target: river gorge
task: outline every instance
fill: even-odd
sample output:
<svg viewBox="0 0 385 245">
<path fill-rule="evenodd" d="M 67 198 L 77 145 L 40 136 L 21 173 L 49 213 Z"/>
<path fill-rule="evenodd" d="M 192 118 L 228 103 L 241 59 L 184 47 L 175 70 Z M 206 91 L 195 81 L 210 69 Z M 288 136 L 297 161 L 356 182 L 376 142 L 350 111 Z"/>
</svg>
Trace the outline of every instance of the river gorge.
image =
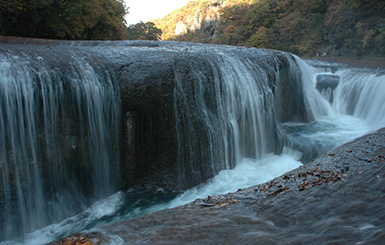
<svg viewBox="0 0 385 245">
<path fill-rule="evenodd" d="M 32 40 L 3 41 L 0 45 L 0 182 L 0 241 L 6 244 L 18 242 L 36 244 L 47 243 L 73 233 L 96 229 L 100 226 L 119 222 L 192 202 L 198 198 L 232 192 L 267 182 L 283 174 L 306 164 L 317 157 L 361 136 L 385 127 L 385 69 L 353 68 L 342 64 L 302 59 L 292 54 L 274 50 L 172 42 L 129 41 L 97 42 Z"/>
</svg>

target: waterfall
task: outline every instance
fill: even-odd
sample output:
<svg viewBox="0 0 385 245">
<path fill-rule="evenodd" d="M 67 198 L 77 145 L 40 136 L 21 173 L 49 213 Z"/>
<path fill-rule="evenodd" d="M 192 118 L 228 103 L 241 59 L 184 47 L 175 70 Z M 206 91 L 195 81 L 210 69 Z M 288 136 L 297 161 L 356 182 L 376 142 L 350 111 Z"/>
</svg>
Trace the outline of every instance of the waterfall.
<svg viewBox="0 0 385 245">
<path fill-rule="evenodd" d="M 377 71 L 373 70 L 351 69 L 343 69 L 336 72 L 340 77 L 340 83 L 334 92 L 333 96 L 335 99 L 333 103 L 333 107 L 337 111 L 341 113 L 352 115 L 356 117 L 364 119 L 370 126 L 374 130 L 385 126 L 385 108 L 384 104 L 385 100 L 385 74 L 380 70 Z"/>
<path fill-rule="evenodd" d="M 65 230 L 54 234 L 62 235 L 72 231 L 69 227 L 79 230 L 91 227 L 104 218 L 116 220 L 158 209 L 150 203 L 177 196 L 176 192 L 195 186 L 194 192 L 204 185 L 204 195 L 211 195 L 211 189 L 236 191 L 236 182 L 246 186 L 254 183 L 255 175 L 244 176 L 251 172 L 273 177 L 301 164 L 296 157 L 286 153 L 289 147 L 302 152 L 304 162 L 366 132 L 365 122 L 376 128 L 385 126 L 383 101 L 384 73 L 345 68 L 321 71 L 293 55 L 277 51 L 236 47 L 173 43 L 121 42 L 75 42 L 71 45 L 58 43 L 54 49 L 44 45 L 6 46 L 0 48 L 6 51 L 0 55 L 0 211 L 0 241 L 14 238 L 51 224 L 57 224 L 43 228 L 51 236 L 56 228 Z M 323 94 L 316 89 L 316 78 L 320 74 L 340 76 L 339 85 Z M 133 207 L 137 210 L 126 210 Z"/>
<path fill-rule="evenodd" d="M 325 115 L 332 117 L 338 115 L 349 115 L 364 120 L 373 131 L 385 126 L 385 107 L 382 105 L 385 100 L 384 94 L 385 76 L 383 69 L 377 68 L 358 68 L 350 67 L 345 64 L 337 63 L 330 63 L 322 61 L 308 61 L 303 63 L 301 70 L 309 72 L 309 75 L 318 76 L 316 75 L 327 76 L 334 80 L 331 88 L 323 89 L 321 93 L 323 98 L 330 102 L 330 108 Z M 304 69 L 305 66 L 309 68 Z"/>
<path fill-rule="evenodd" d="M 280 153 L 283 148 L 283 136 L 277 121 L 277 116 L 275 110 L 276 104 L 284 104 L 274 98 L 274 89 L 282 83 L 290 84 L 290 81 L 285 81 L 286 76 L 280 77 L 278 65 L 283 61 L 276 60 L 268 68 L 250 60 L 242 60 L 233 54 L 215 50 L 215 54 L 203 62 L 191 59 L 188 72 L 176 69 L 174 97 L 176 128 L 178 140 L 178 149 L 179 183 L 184 184 L 189 178 L 196 179 L 203 178 L 200 182 L 204 181 L 204 175 L 209 173 L 213 176 L 223 169 L 231 169 L 244 158 L 261 159 L 268 153 Z M 302 91 L 301 75 L 297 64 L 293 62 L 290 70 L 299 76 L 292 76 L 298 86 L 298 90 Z M 292 60 L 291 55 L 286 55 L 283 59 Z M 292 107 L 292 105 L 280 105 L 280 107 Z M 286 91 L 286 93 L 294 93 L 297 91 Z M 297 102 L 301 104 L 300 97 Z M 289 96 L 295 97 L 296 93 Z"/>
<path fill-rule="evenodd" d="M 311 114 L 312 114 L 314 119 L 317 120 L 321 119 L 321 118 L 334 116 L 334 111 L 326 98 L 320 95 L 319 91 L 317 91 L 316 86 L 316 75 L 319 73 L 316 67 L 311 66 L 296 56 L 294 56 L 299 69 L 301 73 L 301 79 L 303 86 L 304 93 L 305 99 L 310 109 Z"/>
<path fill-rule="evenodd" d="M 74 59 L 73 63 L 62 69 L 50 67 L 41 56 L 36 59 L 16 54 L 0 54 L 0 146 L 0 164 L 1 168 L 0 207 L 1 240 L 26 233 L 79 212 L 92 203 L 113 193 L 119 188 L 116 179 L 118 168 L 118 140 L 120 111 L 119 110 L 119 94 L 115 88 L 115 80 L 106 69 L 97 70 L 84 60 Z"/>
<path fill-rule="evenodd" d="M 288 146 L 297 150 L 302 153 L 301 161 L 306 162 L 311 160 L 315 157 L 372 130 L 375 130 L 385 126 L 383 100 L 384 102 L 383 87 L 384 76 L 381 70 L 366 69 L 366 70 L 346 67 L 348 66 L 308 61 L 310 62 L 306 62 L 295 56 L 295 62 L 298 66 L 300 70 L 302 83 L 304 91 L 304 97 L 314 119 L 312 123 L 308 124 L 288 122 L 283 124 L 288 141 Z M 320 91 L 316 89 L 318 76 L 329 77 L 329 84 L 324 84 L 325 88 Z M 315 67 L 308 64 L 315 63 Z M 328 67 L 333 67 L 333 69 L 328 69 Z"/>
</svg>

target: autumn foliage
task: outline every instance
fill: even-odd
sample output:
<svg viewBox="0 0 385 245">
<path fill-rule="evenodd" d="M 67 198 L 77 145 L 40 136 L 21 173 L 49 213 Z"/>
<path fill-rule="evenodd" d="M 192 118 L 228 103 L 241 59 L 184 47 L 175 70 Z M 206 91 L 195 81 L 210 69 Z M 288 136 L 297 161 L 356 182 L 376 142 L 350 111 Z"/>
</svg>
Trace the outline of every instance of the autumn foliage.
<svg viewBox="0 0 385 245">
<path fill-rule="evenodd" d="M 126 34 L 126 29 L 124 17 L 127 12 L 127 9 L 122 0 L 0 0 L 0 35 L 61 39 L 77 40 L 81 39 L 86 40 L 104 40 L 123 39 Z"/>
<path fill-rule="evenodd" d="M 154 20 L 156 26 L 163 31 L 162 40 L 178 40 L 202 42 L 270 48 L 288 51 L 300 55 L 313 55 L 319 52 L 325 52 L 336 55 L 343 53 L 353 55 L 368 54 L 385 55 L 385 1 L 358 0 L 234 0 L 196 0 L 188 3 L 185 7 L 170 14 L 162 19 Z M 189 30 L 181 36 L 175 36 L 174 30 L 177 22 L 183 22 L 188 27 L 194 18 L 198 21 L 204 21 L 203 16 L 214 9 L 218 9 L 220 18 L 216 24 L 215 34 L 209 33 L 202 29 Z"/>
<path fill-rule="evenodd" d="M 385 1 L 361 0 L 198 0 L 188 2 L 185 7 L 173 12 L 161 19 L 156 19 L 146 23 L 140 23 L 126 27 L 124 17 L 129 11 L 122 0 L 0 0 L 0 35 L 77 40 L 103 40 L 126 39 L 171 40 L 236 45 L 284 50 L 300 55 L 314 55 L 318 53 L 327 53 L 331 55 L 345 54 L 358 56 L 363 55 L 385 55 Z"/>
</svg>

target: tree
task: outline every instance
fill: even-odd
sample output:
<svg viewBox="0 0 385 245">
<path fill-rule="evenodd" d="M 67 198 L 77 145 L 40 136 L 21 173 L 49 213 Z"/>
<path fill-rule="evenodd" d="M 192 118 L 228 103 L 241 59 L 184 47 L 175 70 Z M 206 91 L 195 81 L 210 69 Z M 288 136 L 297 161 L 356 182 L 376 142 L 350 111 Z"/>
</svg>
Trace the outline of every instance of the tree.
<svg viewBox="0 0 385 245">
<path fill-rule="evenodd" d="M 124 17 L 127 12 L 127 9 L 124 4 L 123 0 L 0 0 L 0 30 L 2 35 L 9 35 L 29 37 L 51 38 L 58 39 L 98 39 L 102 40 L 113 39 L 123 39 L 125 34 L 125 22 Z"/>
<path fill-rule="evenodd" d="M 179 20 L 187 26 L 194 25 L 193 21 L 197 20 L 201 16 L 217 14 L 221 17 L 215 25 L 214 36 L 203 28 L 198 30 L 194 29 L 177 40 L 207 42 L 224 44 L 253 46 L 283 50 L 292 52 L 298 55 L 313 55 L 320 51 L 330 53 L 343 52 L 347 55 L 368 54 L 385 55 L 385 1 L 363 0 L 225 0 L 221 1 L 215 0 L 193 0 L 183 8 L 155 22 L 163 32 L 163 40 L 172 39 L 175 33 L 175 27 Z"/>
<path fill-rule="evenodd" d="M 11 0 L 0 0 L 0 35 L 25 36 L 30 37 L 35 33 L 38 28 L 38 24 L 41 20 L 41 15 L 39 12 L 40 9 L 43 9 L 52 4 L 52 0 Z"/>
<path fill-rule="evenodd" d="M 255 34 L 251 36 L 251 37 L 249 40 L 250 45 L 254 47 L 263 48 L 270 48 L 274 47 L 272 45 L 273 35 L 272 30 L 267 28 L 263 26 L 261 26 Z"/>
<path fill-rule="evenodd" d="M 99 15 L 96 23 L 93 27 L 85 30 L 88 32 L 87 39 L 99 39 L 103 40 L 108 39 L 124 39 L 126 36 L 126 28 L 124 16 L 128 13 L 128 11 L 124 4 L 124 0 L 96 0 L 99 4 Z"/>
<path fill-rule="evenodd" d="M 159 40 L 162 34 L 162 32 L 160 29 L 156 28 L 155 24 L 153 22 L 149 22 L 143 23 L 144 22 L 139 22 L 139 23 L 132 25 L 130 25 L 127 29 L 128 39 L 131 40 Z"/>
<path fill-rule="evenodd" d="M 354 26 L 356 22 L 356 15 L 350 6 L 346 4 L 345 0 L 337 0 L 339 1 L 330 2 L 328 9 L 325 16 L 325 41 L 329 43 L 334 50 L 336 47 L 340 47 L 344 45 L 344 40 L 349 36 L 350 36 Z"/>
</svg>

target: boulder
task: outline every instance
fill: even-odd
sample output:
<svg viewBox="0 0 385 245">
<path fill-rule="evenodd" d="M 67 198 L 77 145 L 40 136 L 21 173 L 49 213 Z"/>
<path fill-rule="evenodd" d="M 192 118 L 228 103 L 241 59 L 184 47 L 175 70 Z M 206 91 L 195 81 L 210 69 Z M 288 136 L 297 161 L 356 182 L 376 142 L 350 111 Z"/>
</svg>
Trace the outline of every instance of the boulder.
<svg viewBox="0 0 385 245">
<path fill-rule="evenodd" d="M 318 75 L 316 79 L 316 86 L 317 90 L 321 92 L 329 88 L 332 90 L 333 90 L 338 86 L 340 77 L 338 75 L 320 74 L 322 75 Z"/>
</svg>

